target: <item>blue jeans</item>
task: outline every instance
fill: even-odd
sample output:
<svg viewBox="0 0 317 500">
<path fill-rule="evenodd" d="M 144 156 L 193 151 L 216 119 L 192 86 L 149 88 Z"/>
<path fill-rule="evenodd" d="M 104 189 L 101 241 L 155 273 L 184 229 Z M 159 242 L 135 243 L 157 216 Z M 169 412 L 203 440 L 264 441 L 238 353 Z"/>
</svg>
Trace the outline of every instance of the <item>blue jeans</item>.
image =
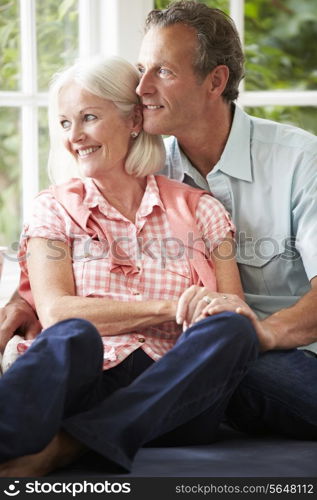
<svg viewBox="0 0 317 500">
<path fill-rule="evenodd" d="M 317 439 L 317 357 L 308 357 L 304 351 L 295 349 L 291 350 L 270 351 L 263 354 L 251 365 L 246 375 L 241 381 L 230 399 L 226 413 L 228 422 L 237 429 L 250 433 L 276 433 L 299 439 Z"/>
<path fill-rule="evenodd" d="M 193 441 L 196 434 L 205 442 L 210 442 L 214 437 L 231 395 L 245 374 L 249 365 L 258 357 L 258 341 L 251 323 L 245 317 L 232 313 L 223 313 L 211 318 L 207 318 L 190 328 L 180 336 L 175 346 L 158 361 L 153 363 L 140 349 L 115 368 L 102 372 L 103 347 L 97 330 L 87 321 L 78 319 L 61 322 L 46 330 L 0 379 L 0 400 L 5 402 L 0 409 L 0 461 L 36 452 L 44 448 L 61 428 L 95 452 L 128 470 L 138 449 L 144 444 L 162 435 L 168 436 L 174 429 L 190 426 Z M 200 429 L 201 421 L 207 412 L 206 428 Z"/>
</svg>

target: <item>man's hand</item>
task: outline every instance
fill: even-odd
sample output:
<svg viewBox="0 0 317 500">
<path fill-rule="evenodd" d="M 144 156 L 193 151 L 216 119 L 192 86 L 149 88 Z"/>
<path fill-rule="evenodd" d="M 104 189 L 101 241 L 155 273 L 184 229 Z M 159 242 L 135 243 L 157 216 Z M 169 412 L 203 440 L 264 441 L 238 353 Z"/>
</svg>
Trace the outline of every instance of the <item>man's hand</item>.
<svg viewBox="0 0 317 500">
<path fill-rule="evenodd" d="M 3 352 L 7 343 L 14 334 L 17 333 L 23 336 L 27 339 L 34 339 L 41 330 L 41 325 L 30 305 L 25 301 L 16 293 L 9 303 L 0 309 L 0 352 Z"/>
</svg>

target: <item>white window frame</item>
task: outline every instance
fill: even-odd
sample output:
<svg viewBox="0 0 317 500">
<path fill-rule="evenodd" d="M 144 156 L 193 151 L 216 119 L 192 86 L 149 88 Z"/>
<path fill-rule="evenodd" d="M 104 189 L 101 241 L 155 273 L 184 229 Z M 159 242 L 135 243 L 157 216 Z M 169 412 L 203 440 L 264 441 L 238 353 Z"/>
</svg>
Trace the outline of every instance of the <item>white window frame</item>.
<svg viewBox="0 0 317 500">
<path fill-rule="evenodd" d="M 240 85 L 240 93 L 237 102 L 242 107 L 251 106 L 249 107 L 274 105 L 281 106 L 317 106 L 317 91 L 305 91 L 291 90 L 253 91 L 246 91 L 244 88 L 244 81 L 242 81 Z M 244 0 L 230 0 L 230 15 L 234 20 L 238 30 L 242 43 L 244 42 Z"/>
<path fill-rule="evenodd" d="M 20 26 L 21 36 L 21 55 L 22 87 L 20 91 L 12 92 L 0 92 L 0 107 L 19 107 L 21 111 L 21 138 L 22 190 L 23 194 L 22 207 L 22 218 L 26 219 L 34 197 L 39 190 L 38 139 L 38 108 L 42 106 L 47 107 L 47 94 L 37 90 L 36 28 L 35 19 L 35 0 L 19 0 L 20 4 L 21 22 Z M 132 63 L 136 62 L 142 35 L 142 28 L 146 14 L 154 7 L 154 0 L 78 0 L 79 14 L 79 52 L 80 56 L 88 57 L 98 53 L 106 55 L 118 55 L 127 59 Z M 245 91 L 242 81 L 238 103 L 242 106 L 288 105 L 297 106 L 316 106 L 317 100 L 317 91 Z M 244 0 L 230 0 L 230 13 L 236 24 L 241 37 L 242 43 L 244 38 Z"/>
<path fill-rule="evenodd" d="M 21 111 L 21 151 L 22 189 L 22 219 L 26 221 L 34 197 L 39 190 L 38 119 L 38 107 L 47 107 L 48 101 L 47 93 L 38 91 L 37 86 L 36 22 L 36 0 L 19 0 L 20 8 L 21 64 L 21 91 L 0 91 L 0 107 L 18 107 Z M 107 55 L 119 55 L 126 58 L 132 62 L 136 60 L 139 45 L 142 35 L 142 27 L 146 14 L 153 8 L 154 0 L 90 0 L 78 0 L 79 26 L 79 57 L 88 57 L 100 53 Z"/>
</svg>

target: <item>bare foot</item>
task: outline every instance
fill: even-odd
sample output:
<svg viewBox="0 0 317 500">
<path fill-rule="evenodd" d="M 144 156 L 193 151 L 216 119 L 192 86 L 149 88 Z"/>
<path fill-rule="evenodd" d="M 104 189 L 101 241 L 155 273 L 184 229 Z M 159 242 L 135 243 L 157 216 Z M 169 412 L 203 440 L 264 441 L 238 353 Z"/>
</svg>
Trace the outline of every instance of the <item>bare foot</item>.
<svg viewBox="0 0 317 500">
<path fill-rule="evenodd" d="M 58 468 L 64 467 L 71 463 L 83 453 L 86 449 L 83 445 L 66 433 L 61 430 L 43 450 L 37 453 L 16 458 L 2 464 L 0 464 L 0 477 L 41 477 Z"/>
</svg>

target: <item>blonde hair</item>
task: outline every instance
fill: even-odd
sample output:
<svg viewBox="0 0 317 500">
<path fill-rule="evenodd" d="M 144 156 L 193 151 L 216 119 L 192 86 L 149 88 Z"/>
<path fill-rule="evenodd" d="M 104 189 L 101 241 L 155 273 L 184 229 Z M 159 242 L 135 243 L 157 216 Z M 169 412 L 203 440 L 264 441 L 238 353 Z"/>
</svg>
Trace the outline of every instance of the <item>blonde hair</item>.
<svg viewBox="0 0 317 500">
<path fill-rule="evenodd" d="M 57 115 L 57 101 L 60 90 L 68 83 L 73 81 L 92 94 L 113 102 L 123 117 L 130 117 L 136 106 L 140 104 L 139 98 L 136 93 L 136 88 L 139 82 L 139 74 L 135 67 L 123 59 L 117 57 L 105 58 L 98 57 L 91 60 L 79 60 L 72 66 L 60 73 L 56 74 L 52 81 L 50 88 L 49 117 L 50 141 L 50 149 L 48 165 L 50 178 L 54 182 L 61 182 L 73 177 L 80 177 L 77 165 L 73 157 L 65 148 L 61 148 L 61 142 L 59 136 L 59 121 Z M 126 159 L 125 168 L 128 174 L 138 177 L 143 177 L 159 170 L 164 167 L 165 151 L 162 136 L 149 134 L 142 129 L 137 138 L 134 139 Z"/>
</svg>

